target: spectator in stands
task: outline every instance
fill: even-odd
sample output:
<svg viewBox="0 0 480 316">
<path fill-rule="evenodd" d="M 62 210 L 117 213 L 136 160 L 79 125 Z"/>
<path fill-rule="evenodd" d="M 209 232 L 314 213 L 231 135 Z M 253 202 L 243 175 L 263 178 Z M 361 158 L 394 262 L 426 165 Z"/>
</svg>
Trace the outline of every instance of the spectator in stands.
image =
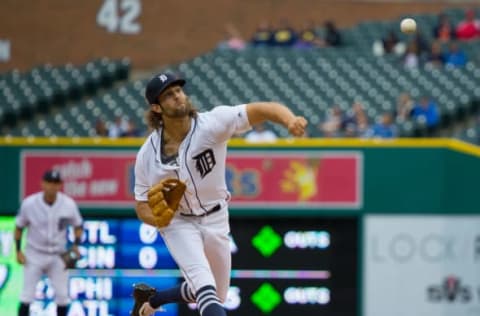
<svg viewBox="0 0 480 316">
<path fill-rule="evenodd" d="M 393 117 L 391 113 L 386 112 L 381 115 L 378 122 L 371 128 L 367 131 L 365 135 L 366 137 L 383 138 L 393 138 L 397 136 L 397 130 L 395 125 L 393 121 Z"/>
<path fill-rule="evenodd" d="M 272 37 L 272 45 L 280 47 L 292 47 L 297 41 L 297 34 L 294 29 L 290 25 L 290 24 L 286 18 L 282 18 L 279 23 L 278 28 L 274 29 Z"/>
<path fill-rule="evenodd" d="M 430 45 L 429 43 L 418 29 L 414 36 L 412 40 L 413 41 L 415 42 L 417 49 L 417 53 L 421 61 L 424 61 L 427 57 L 430 51 Z"/>
<path fill-rule="evenodd" d="M 468 40 L 473 39 L 480 36 L 480 20 L 476 19 L 475 15 L 475 11 L 472 9 L 470 9 L 465 11 L 465 19 L 460 22 L 459 23 L 456 28 L 456 35 L 458 39 L 463 40 Z"/>
<path fill-rule="evenodd" d="M 266 21 L 262 21 L 258 26 L 250 42 L 252 46 L 256 47 L 260 47 L 271 46 L 272 44 L 272 39 L 273 33 L 271 28 L 268 22 Z"/>
<path fill-rule="evenodd" d="M 108 132 L 108 136 L 111 138 L 117 138 L 121 136 L 127 129 L 127 123 L 121 116 L 117 116 L 114 122 L 109 125 Z"/>
<path fill-rule="evenodd" d="M 327 110 L 327 117 L 325 121 L 319 125 L 319 128 L 322 133 L 324 137 L 335 137 L 339 136 L 340 129 L 344 120 L 343 114 L 341 108 L 337 105 L 335 105 Z"/>
<path fill-rule="evenodd" d="M 108 135 L 108 130 L 106 126 L 106 124 L 104 120 L 99 118 L 99 119 L 96 120 L 95 125 L 95 132 L 96 136 L 105 137 L 109 136 Z"/>
<path fill-rule="evenodd" d="M 394 30 L 390 30 L 387 34 L 382 40 L 383 47 L 385 55 L 386 54 L 390 54 L 395 52 L 396 47 L 400 42 L 396 33 Z"/>
<path fill-rule="evenodd" d="M 459 67 L 465 66 L 467 62 L 467 57 L 465 53 L 460 48 L 457 42 L 451 42 L 449 46 L 448 52 L 445 55 L 445 64 L 448 65 Z"/>
<path fill-rule="evenodd" d="M 134 120 L 133 119 L 129 119 L 127 123 L 127 127 L 125 131 L 120 135 L 123 137 L 138 137 L 142 136 L 142 133 L 140 129 L 138 128 L 137 127 Z"/>
<path fill-rule="evenodd" d="M 374 41 L 372 49 L 374 56 L 383 56 L 386 54 L 394 54 L 397 56 L 401 56 L 405 53 L 406 47 L 404 42 L 400 41 L 396 33 L 393 29 L 390 29 L 386 35 L 382 38 Z"/>
<path fill-rule="evenodd" d="M 264 124 L 260 124 L 253 126 L 253 130 L 246 134 L 245 139 L 246 141 L 255 143 L 256 142 L 272 142 L 276 140 L 277 139 L 277 135 L 272 131 L 266 128 Z"/>
<path fill-rule="evenodd" d="M 402 122 L 407 120 L 411 117 L 411 113 L 414 105 L 414 103 L 409 93 L 405 92 L 402 92 L 399 96 L 397 100 L 397 104 L 395 114 L 397 122 L 398 121 L 402 121 Z"/>
<path fill-rule="evenodd" d="M 439 14 L 437 23 L 433 30 L 433 37 L 437 40 L 441 42 L 447 42 L 456 38 L 455 28 L 454 26 L 447 15 L 443 13 L 442 13 L 440 14 Z"/>
<path fill-rule="evenodd" d="M 434 131 L 438 125 L 440 120 L 438 109 L 436 102 L 425 96 L 420 99 L 420 101 L 415 104 L 412 110 L 412 117 L 417 120 L 421 120 L 425 121 L 427 128 L 430 133 Z"/>
<path fill-rule="evenodd" d="M 369 122 L 368 117 L 365 112 L 360 113 L 362 114 L 357 115 L 357 120 L 356 118 L 357 123 L 356 128 L 356 132 L 358 137 L 364 137 L 369 129 Z"/>
<path fill-rule="evenodd" d="M 403 60 L 403 64 L 407 69 L 411 69 L 418 68 L 419 66 L 420 59 L 419 55 L 418 48 L 416 41 L 411 41 L 408 45 L 407 50 L 404 56 Z"/>
<path fill-rule="evenodd" d="M 225 27 L 225 32 L 226 36 L 224 41 L 220 42 L 218 46 L 219 49 L 227 50 L 240 51 L 245 49 L 246 47 L 246 42 L 245 42 L 237 28 L 232 24 L 231 23 L 227 23 Z"/>
<path fill-rule="evenodd" d="M 337 47 L 342 45 L 342 39 L 341 34 L 333 21 L 329 20 L 328 20 L 324 22 L 324 27 L 325 33 L 323 38 L 325 47 L 326 46 L 332 46 Z"/>
<path fill-rule="evenodd" d="M 442 46 L 440 42 L 439 41 L 435 41 L 433 42 L 432 43 L 431 48 L 426 60 L 426 65 L 432 66 L 435 67 L 440 67 L 444 65 L 445 63 L 445 55 L 442 50 Z"/>
<path fill-rule="evenodd" d="M 354 124 L 347 124 L 344 128 L 342 132 L 343 137 L 351 138 L 358 137 L 357 128 L 358 127 Z"/>
<path fill-rule="evenodd" d="M 303 49 L 306 48 L 306 49 L 313 48 L 321 46 L 322 42 L 317 33 L 313 21 L 307 21 L 299 33 L 299 35 L 296 43 L 295 44 L 295 48 Z"/>
<path fill-rule="evenodd" d="M 351 110 L 349 110 L 342 123 L 342 129 L 348 137 L 354 137 L 363 136 L 369 128 L 368 118 L 364 110 L 363 104 L 357 101 L 352 104 Z"/>
</svg>

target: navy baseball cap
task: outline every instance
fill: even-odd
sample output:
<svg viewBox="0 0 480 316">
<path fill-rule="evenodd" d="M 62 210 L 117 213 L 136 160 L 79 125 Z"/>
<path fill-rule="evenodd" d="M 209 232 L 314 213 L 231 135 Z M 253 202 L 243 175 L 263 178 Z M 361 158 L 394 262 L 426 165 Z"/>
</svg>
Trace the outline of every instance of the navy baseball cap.
<svg viewBox="0 0 480 316">
<path fill-rule="evenodd" d="M 162 92 L 170 86 L 176 84 L 183 86 L 185 85 L 186 81 L 178 76 L 174 74 L 170 73 L 159 73 L 152 78 L 148 83 L 146 87 L 145 96 L 149 104 L 158 104 L 158 98 Z"/>
<path fill-rule="evenodd" d="M 44 181 L 51 182 L 62 182 L 62 179 L 59 171 L 55 170 L 49 170 L 45 172 L 42 178 Z"/>
</svg>

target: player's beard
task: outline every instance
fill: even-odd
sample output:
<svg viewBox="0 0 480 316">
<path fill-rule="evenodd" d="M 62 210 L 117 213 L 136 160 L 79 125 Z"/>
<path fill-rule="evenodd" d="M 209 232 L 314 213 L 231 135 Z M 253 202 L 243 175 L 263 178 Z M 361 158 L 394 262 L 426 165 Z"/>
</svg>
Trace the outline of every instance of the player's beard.
<svg viewBox="0 0 480 316">
<path fill-rule="evenodd" d="M 160 104 L 162 111 L 162 116 L 175 119 L 182 118 L 189 116 L 191 111 L 192 111 L 193 106 L 188 98 L 184 100 L 184 106 L 177 106 L 172 109 L 167 109 L 161 105 Z"/>
</svg>

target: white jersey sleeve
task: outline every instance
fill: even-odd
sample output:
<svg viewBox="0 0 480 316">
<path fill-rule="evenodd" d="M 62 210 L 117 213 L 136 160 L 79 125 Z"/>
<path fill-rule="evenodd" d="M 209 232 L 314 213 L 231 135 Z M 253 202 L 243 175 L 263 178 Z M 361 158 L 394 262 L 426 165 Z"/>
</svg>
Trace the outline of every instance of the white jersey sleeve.
<svg viewBox="0 0 480 316">
<path fill-rule="evenodd" d="M 211 135 L 210 137 L 216 142 L 223 142 L 228 140 L 234 135 L 243 133 L 251 129 L 250 122 L 249 124 L 246 108 L 246 104 L 240 104 L 242 105 L 230 106 L 216 106 L 210 113 L 210 117 L 211 121 L 209 123 Z"/>
<path fill-rule="evenodd" d="M 71 223 L 70 224 L 75 227 L 77 227 L 82 226 L 83 222 L 83 219 L 81 215 L 78 207 L 74 200 L 68 197 L 67 198 L 69 203 L 70 203 L 72 211 Z"/>
<path fill-rule="evenodd" d="M 21 204 L 20 209 L 19 207 L 18 213 L 16 217 L 15 222 L 16 226 L 22 228 L 26 227 L 29 225 L 29 221 L 28 217 L 26 213 L 26 209 L 25 204 L 26 206 L 26 201 L 24 200 Z"/>
<path fill-rule="evenodd" d="M 148 196 L 147 196 L 149 188 L 150 188 L 148 179 L 146 164 L 144 161 L 145 153 L 145 144 L 138 153 L 136 159 L 134 171 L 135 177 L 135 182 L 134 189 L 135 199 L 138 201 L 148 201 Z"/>
</svg>

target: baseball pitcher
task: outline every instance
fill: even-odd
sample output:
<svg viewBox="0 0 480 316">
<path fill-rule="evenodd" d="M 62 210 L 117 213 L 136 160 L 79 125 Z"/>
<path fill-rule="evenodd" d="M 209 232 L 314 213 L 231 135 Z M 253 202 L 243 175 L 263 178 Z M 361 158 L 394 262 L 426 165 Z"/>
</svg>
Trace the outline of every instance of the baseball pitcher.
<svg viewBox="0 0 480 316">
<path fill-rule="evenodd" d="M 195 302 L 201 316 L 222 316 L 227 314 L 222 305 L 226 297 L 230 282 L 231 260 L 229 245 L 229 231 L 228 204 L 230 197 L 225 180 L 225 169 L 228 140 L 233 136 L 248 131 L 253 125 L 269 121 L 284 125 L 293 136 L 303 136 L 307 122 L 303 117 L 294 115 L 285 105 L 272 102 L 262 102 L 230 106 L 216 106 L 210 112 L 198 113 L 192 105 L 183 89 L 185 80 L 171 73 L 161 73 L 151 78 L 146 88 L 146 99 L 150 105 L 147 120 L 152 132 L 137 154 L 135 168 L 135 189 L 136 211 L 140 220 L 158 228 L 172 256 L 183 274 L 185 281 L 177 287 L 164 290 L 156 290 L 145 284 L 136 284 L 134 290 L 135 303 L 131 315 L 150 316 L 164 304 L 175 302 L 180 303 Z"/>
</svg>

